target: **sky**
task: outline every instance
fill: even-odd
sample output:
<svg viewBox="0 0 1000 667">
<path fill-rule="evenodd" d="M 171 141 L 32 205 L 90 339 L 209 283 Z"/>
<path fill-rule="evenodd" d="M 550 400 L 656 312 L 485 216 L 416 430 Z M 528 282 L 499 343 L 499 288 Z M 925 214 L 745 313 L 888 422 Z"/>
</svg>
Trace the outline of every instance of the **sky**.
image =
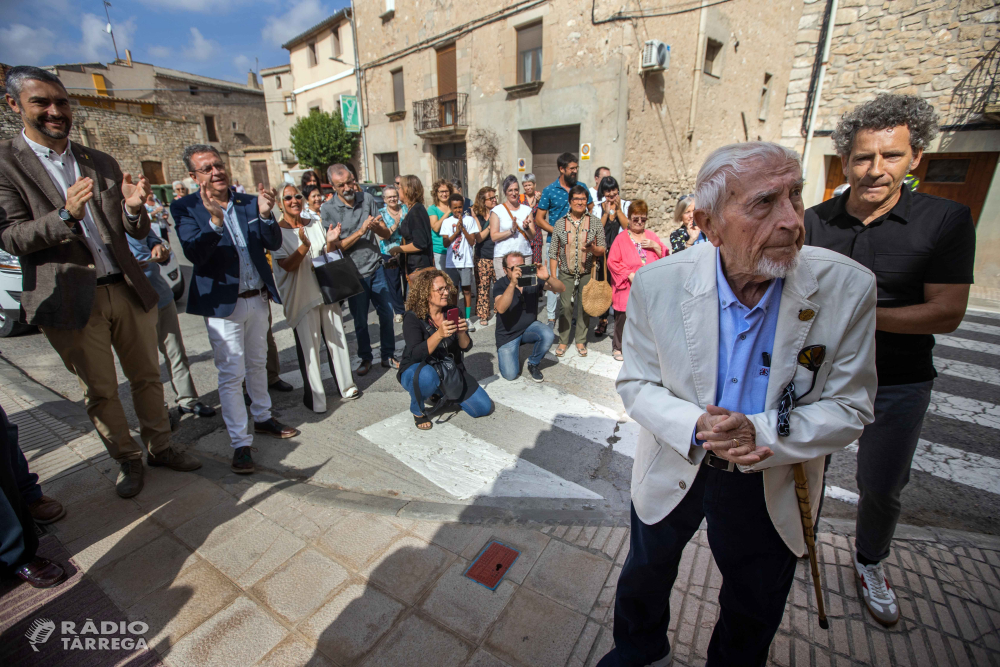
<svg viewBox="0 0 1000 667">
<path fill-rule="evenodd" d="M 134 60 L 245 84 L 247 72 L 288 63 L 288 52 L 280 48 L 281 44 L 348 5 L 350 0 L 111 0 L 109 11 L 120 58 L 125 58 L 124 49 L 130 48 Z M 105 31 L 107 20 L 102 0 L 0 0 L 3 19 L 0 23 L 0 62 L 10 65 L 48 65 L 87 62 L 111 62 L 116 58 L 111 36 Z"/>
</svg>

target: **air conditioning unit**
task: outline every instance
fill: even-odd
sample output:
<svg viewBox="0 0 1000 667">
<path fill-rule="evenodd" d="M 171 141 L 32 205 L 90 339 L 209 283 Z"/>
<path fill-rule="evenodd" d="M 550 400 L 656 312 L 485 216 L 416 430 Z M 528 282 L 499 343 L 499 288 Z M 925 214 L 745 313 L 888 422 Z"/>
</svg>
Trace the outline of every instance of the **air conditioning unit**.
<svg viewBox="0 0 1000 667">
<path fill-rule="evenodd" d="M 644 45 L 642 54 L 641 67 L 641 71 L 658 71 L 665 70 L 669 67 L 670 57 L 670 46 L 659 40 L 647 40 Z"/>
</svg>

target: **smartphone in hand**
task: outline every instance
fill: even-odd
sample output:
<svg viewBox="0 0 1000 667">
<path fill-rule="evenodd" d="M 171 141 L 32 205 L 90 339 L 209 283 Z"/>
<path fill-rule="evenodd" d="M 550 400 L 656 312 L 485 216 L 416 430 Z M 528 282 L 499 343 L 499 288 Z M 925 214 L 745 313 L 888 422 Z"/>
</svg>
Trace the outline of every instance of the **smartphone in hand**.
<svg viewBox="0 0 1000 667">
<path fill-rule="evenodd" d="M 457 326 L 460 318 L 459 311 L 458 307 L 453 307 L 446 311 L 445 318 L 453 322 Z"/>
</svg>

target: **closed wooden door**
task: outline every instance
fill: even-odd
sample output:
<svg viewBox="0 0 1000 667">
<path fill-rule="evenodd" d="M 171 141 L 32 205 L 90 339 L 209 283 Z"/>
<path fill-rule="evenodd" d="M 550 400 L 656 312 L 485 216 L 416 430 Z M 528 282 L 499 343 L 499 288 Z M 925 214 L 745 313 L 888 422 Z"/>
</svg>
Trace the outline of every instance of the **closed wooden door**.
<svg viewBox="0 0 1000 667">
<path fill-rule="evenodd" d="M 542 189 L 559 178 L 557 159 L 560 154 L 568 152 L 578 156 L 579 145 L 579 126 L 570 126 L 566 127 L 550 128 L 532 131 L 532 171 L 535 175 L 537 189 Z M 588 180 L 585 167 L 580 170 L 585 185 Z"/>
<path fill-rule="evenodd" d="M 151 184 L 162 184 L 166 183 L 162 163 L 157 161 L 142 161 L 141 165 L 143 172 L 143 174 Z"/>
<path fill-rule="evenodd" d="M 969 206 L 974 222 L 978 222 L 996 167 L 1000 153 L 994 152 L 976 152 L 974 153 L 924 153 L 920 163 L 911 174 L 919 180 L 918 191 L 952 200 Z M 832 198 L 834 189 L 839 185 L 846 182 L 840 156 L 834 156 L 831 162 L 827 175 L 824 197 L 824 201 Z"/>
<path fill-rule="evenodd" d="M 437 50 L 437 64 L 439 107 L 439 123 L 442 128 L 454 125 L 457 113 L 457 81 L 456 48 L 454 43 Z"/>
<path fill-rule="evenodd" d="M 263 184 L 265 188 L 270 188 L 267 165 L 266 161 L 262 160 L 258 161 L 252 161 L 250 162 L 253 179 L 253 182 L 248 189 L 252 192 L 256 189 L 257 184 Z"/>
</svg>

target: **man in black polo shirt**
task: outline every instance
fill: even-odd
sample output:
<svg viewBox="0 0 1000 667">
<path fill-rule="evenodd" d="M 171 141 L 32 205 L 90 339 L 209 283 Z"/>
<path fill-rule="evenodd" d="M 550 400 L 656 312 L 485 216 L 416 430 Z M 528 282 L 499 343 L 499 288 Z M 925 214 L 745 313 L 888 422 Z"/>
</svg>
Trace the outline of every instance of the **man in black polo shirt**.
<svg viewBox="0 0 1000 667">
<path fill-rule="evenodd" d="M 556 293 L 565 291 L 565 285 L 550 274 L 543 264 L 537 265 L 537 280 L 535 285 L 517 286 L 524 263 L 524 255 L 515 251 L 503 256 L 504 276 L 494 286 L 495 309 L 497 314 L 496 341 L 498 352 L 498 364 L 501 376 L 507 380 L 515 380 L 520 371 L 519 347 L 523 343 L 534 343 L 533 351 L 528 360 L 527 369 L 530 376 L 535 382 L 543 382 L 543 375 L 537 366 L 553 343 L 555 335 L 552 328 L 536 319 L 539 300 L 546 290 Z"/>
<path fill-rule="evenodd" d="M 936 374 L 932 361 L 933 335 L 954 331 L 963 319 L 973 278 L 975 231 L 969 207 L 941 198 L 912 191 L 903 179 L 918 165 L 924 150 L 937 133 L 937 114 L 928 102 L 913 96 L 883 94 L 845 114 L 832 135 L 850 187 L 841 195 L 809 209 L 805 215 L 806 243 L 840 252 L 875 272 L 879 297 L 876 315 L 876 365 L 879 383 L 875 404 L 875 422 L 866 428 L 858 444 L 857 479 L 860 495 L 856 528 L 855 566 L 867 608 L 879 622 L 892 626 L 899 618 L 898 603 L 880 562 L 887 557 L 900 511 L 900 495 L 909 478 L 909 471 Z"/>
</svg>

